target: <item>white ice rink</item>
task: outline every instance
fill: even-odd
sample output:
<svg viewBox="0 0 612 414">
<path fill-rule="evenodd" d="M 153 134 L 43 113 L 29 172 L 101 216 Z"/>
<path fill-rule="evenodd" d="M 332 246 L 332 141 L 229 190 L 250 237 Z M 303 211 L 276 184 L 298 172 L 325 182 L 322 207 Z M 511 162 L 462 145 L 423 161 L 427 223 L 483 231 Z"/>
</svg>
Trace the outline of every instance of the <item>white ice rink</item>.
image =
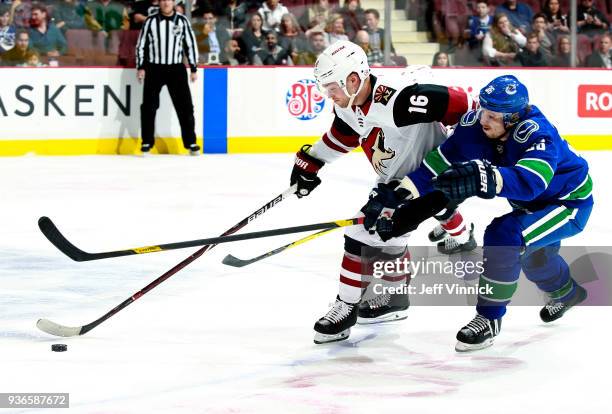
<svg viewBox="0 0 612 414">
<path fill-rule="evenodd" d="M 228 252 L 244 259 L 276 247 L 296 236 L 220 245 L 112 318 L 80 338 L 53 338 L 34 327 L 38 318 L 45 317 L 66 325 L 82 325 L 99 317 L 196 250 L 192 249 L 80 263 L 74 262 L 55 249 L 37 229 L 38 216 L 48 215 L 74 244 L 91 252 L 217 236 L 287 187 L 293 156 L 281 155 L 158 156 L 24 157 L 0 159 L 0 392 L 70 392 L 70 413 L 412 413 L 610 413 L 611 307 L 579 307 L 549 327 L 540 322 L 537 307 L 511 307 L 494 347 L 477 353 L 458 354 L 454 352 L 455 332 L 475 315 L 471 307 L 412 307 L 406 321 L 376 326 L 355 326 L 348 341 L 318 346 L 312 343 L 314 321 L 324 314 L 337 292 L 339 264 L 342 253 L 341 230 L 240 270 L 220 264 Z M 242 231 L 283 227 L 351 217 L 366 199 L 374 175 L 363 154 L 352 154 L 323 170 L 323 184 L 308 199 L 284 201 Z M 611 152 L 584 153 L 591 166 L 597 202 L 586 231 L 566 243 L 576 245 L 609 245 L 612 199 L 609 188 Z M 470 200 L 461 211 L 475 221 L 479 243 L 486 223 L 509 209 L 503 199 L 490 202 Z M 413 235 L 413 244 L 425 244 L 429 221 Z M 50 352 L 52 343 L 67 343 L 68 353 Z M 0 413 L 32 411 L 0 409 Z"/>
</svg>

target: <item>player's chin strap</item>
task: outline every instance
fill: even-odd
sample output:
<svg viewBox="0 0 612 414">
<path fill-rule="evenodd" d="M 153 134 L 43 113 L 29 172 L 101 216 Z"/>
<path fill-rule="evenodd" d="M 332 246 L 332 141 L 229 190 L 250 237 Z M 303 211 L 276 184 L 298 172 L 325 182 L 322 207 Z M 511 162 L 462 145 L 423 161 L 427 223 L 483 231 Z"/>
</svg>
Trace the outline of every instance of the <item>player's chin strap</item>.
<svg viewBox="0 0 612 414">
<path fill-rule="evenodd" d="M 345 85 L 344 89 L 345 93 L 349 96 L 349 101 L 347 106 L 348 108 L 352 107 L 353 103 L 355 99 L 362 89 L 368 77 L 367 77 L 362 80 L 360 80 L 360 84 L 357 90 L 354 94 L 349 94 L 347 89 Z"/>
</svg>

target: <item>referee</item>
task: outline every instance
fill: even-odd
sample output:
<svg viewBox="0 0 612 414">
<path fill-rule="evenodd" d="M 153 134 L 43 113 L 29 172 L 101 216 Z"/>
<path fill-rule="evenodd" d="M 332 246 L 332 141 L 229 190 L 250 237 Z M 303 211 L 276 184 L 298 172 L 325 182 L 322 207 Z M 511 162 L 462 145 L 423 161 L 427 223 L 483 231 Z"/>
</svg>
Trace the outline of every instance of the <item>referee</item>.
<svg viewBox="0 0 612 414">
<path fill-rule="evenodd" d="M 141 107 L 141 122 L 142 142 L 141 151 L 145 156 L 153 147 L 155 142 L 154 133 L 155 116 L 159 105 L 159 95 L 162 88 L 166 84 L 179 120 L 181 128 L 181 134 L 184 147 L 189 150 L 191 155 L 199 155 L 200 148 L 196 143 L 194 110 L 186 72 L 183 62 L 183 54 L 186 53 L 191 72 L 190 77 L 192 82 L 197 81 L 197 68 L 198 54 L 196 41 L 193 30 L 188 19 L 183 15 L 175 11 L 175 0 L 159 0 L 159 12 L 152 14 L 146 19 L 140 32 L 136 50 L 137 68 L 137 76 L 140 83 L 144 80 L 143 99 Z"/>
</svg>

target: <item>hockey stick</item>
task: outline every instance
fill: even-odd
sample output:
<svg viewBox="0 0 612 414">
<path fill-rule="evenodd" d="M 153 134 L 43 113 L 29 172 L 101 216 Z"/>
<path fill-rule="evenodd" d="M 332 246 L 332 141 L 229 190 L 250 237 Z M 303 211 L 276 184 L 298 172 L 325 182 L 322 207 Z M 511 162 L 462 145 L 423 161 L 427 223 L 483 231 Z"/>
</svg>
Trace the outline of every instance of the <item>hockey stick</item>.
<svg viewBox="0 0 612 414">
<path fill-rule="evenodd" d="M 226 243 L 237 241 L 247 240 L 317 230 L 349 226 L 362 223 L 364 217 L 283 228 L 232 235 L 186 241 L 132 248 L 128 249 L 95 253 L 88 253 L 78 248 L 68 241 L 59 231 L 50 219 L 42 216 L 39 220 L 39 226 L 48 239 L 61 251 L 73 260 L 81 262 L 133 255 L 150 253 L 207 245 Z"/>
<path fill-rule="evenodd" d="M 235 267 L 243 267 L 280 253 L 284 251 L 295 247 L 339 228 L 340 227 L 332 227 L 307 236 L 295 241 L 272 250 L 253 258 L 244 260 L 238 258 L 230 254 L 225 257 L 222 262 L 224 264 Z"/>
<path fill-rule="evenodd" d="M 49 334 L 56 336 L 68 337 L 82 335 L 86 333 L 102 323 L 117 313 L 184 268 L 204 254 L 216 245 L 206 245 L 201 248 L 166 272 L 150 283 L 139 291 L 99 318 L 88 324 L 76 327 L 70 327 L 58 324 L 47 319 L 39 319 L 36 326 L 41 330 Z M 229 235 L 238 231 L 257 218 L 262 215 L 268 210 L 295 193 L 297 187 L 294 185 L 279 195 L 226 231 L 223 235 Z"/>
</svg>

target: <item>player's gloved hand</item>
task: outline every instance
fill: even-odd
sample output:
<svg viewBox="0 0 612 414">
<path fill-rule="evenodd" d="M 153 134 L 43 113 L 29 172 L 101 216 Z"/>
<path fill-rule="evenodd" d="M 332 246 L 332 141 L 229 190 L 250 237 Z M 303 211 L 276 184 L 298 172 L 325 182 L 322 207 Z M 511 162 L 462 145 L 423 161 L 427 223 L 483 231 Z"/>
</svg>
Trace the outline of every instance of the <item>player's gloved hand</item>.
<svg viewBox="0 0 612 414">
<path fill-rule="evenodd" d="M 365 216 L 363 226 L 372 233 L 374 233 L 376 222 L 382 213 L 390 212 L 412 197 L 412 195 L 409 190 L 402 186 L 400 181 L 395 180 L 388 183 L 379 183 L 378 186 L 371 191 L 368 202 L 361 209 Z"/>
<path fill-rule="evenodd" d="M 394 237 L 399 237 L 415 230 L 422 222 L 436 214 L 448 205 L 449 201 L 447 197 L 441 191 L 433 191 L 419 198 L 408 200 L 399 205 L 394 211 L 392 216 L 384 215 L 380 216 L 376 223 L 376 230 L 381 240 L 386 241 Z"/>
<path fill-rule="evenodd" d="M 296 195 L 300 198 L 308 195 L 321 183 L 321 179 L 317 175 L 320 168 L 324 166 L 324 162 L 315 158 L 307 153 L 311 149 L 311 145 L 304 145 L 296 155 L 294 166 L 291 174 L 290 181 L 291 185 L 297 184 Z"/>
<path fill-rule="evenodd" d="M 492 166 L 487 160 L 473 160 L 465 162 L 452 164 L 451 167 L 432 180 L 432 183 L 435 188 L 445 193 L 450 199 L 457 200 L 463 200 L 473 196 L 477 196 L 481 198 L 488 199 L 495 197 L 497 183 L 495 171 L 496 167 Z"/>
</svg>

